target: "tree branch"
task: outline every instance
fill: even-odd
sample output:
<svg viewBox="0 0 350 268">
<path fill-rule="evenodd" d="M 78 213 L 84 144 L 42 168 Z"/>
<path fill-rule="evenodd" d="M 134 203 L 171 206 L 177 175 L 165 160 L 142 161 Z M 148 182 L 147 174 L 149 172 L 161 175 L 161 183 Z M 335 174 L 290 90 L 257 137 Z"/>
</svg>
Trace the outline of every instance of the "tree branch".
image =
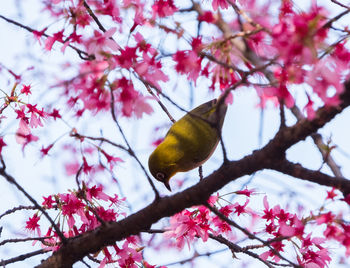
<svg viewBox="0 0 350 268">
<path fill-rule="evenodd" d="M 340 190 L 345 196 L 350 193 L 350 180 L 346 179 L 342 177 L 333 177 L 318 171 L 311 170 L 306 168 L 299 164 L 293 163 L 287 160 L 283 160 L 276 162 L 272 169 L 297 178 L 308 181 L 317 183 L 318 184 L 331 187 L 334 187 Z"/>
<path fill-rule="evenodd" d="M 325 149 L 327 146 L 323 141 L 322 136 L 318 133 L 314 133 L 310 135 L 316 145 L 322 156 L 324 161 L 329 167 L 332 171 L 335 176 L 338 177 L 343 177 L 340 168 L 334 160 L 330 153 L 330 151 Z M 305 117 L 297 106 L 295 106 L 291 108 L 291 110 L 295 117 L 299 120 L 305 119 Z"/>
<path fill-rule="evenodd" d="M 91 55 L 84 51 L 79 49 L 76 47 L 70 44 L 68 46 L 77 52 L 78 55 L 81 59 L 86 60 L 91 60 L 95 59 L 95 55 Z M 0 19 L 1 18 L 9 23 L 10 23 L 28 31 L 32 33 L 36 31 L 32 28 L 22 24 L 18 22 L 8 18 L 2 15 L 0 15 Z M 51 36 L 43 32 L 43 36 L 48 37 L 50 37 Z"/>
<path fill-rule="evenodd" d="M 10 264 L 17 262 L 22 261 L 28 258 L 38 255 L 42 254 L 47 253 L 47 251 L 43 249 L 41 249 L 36 251 L 24 254 L 22 254 L 16 257 L 5 260 L 0 260 L 0 266 L 6 267 L 5 266 L 5 265 Z"/>
<path fill-rule="evenodd" d="M 256 259 L 257 259 L 266 265 L 267 267 L 271 268 L 275 267 L 272 265 L 286 266 L 290 266 L 288 263 L 287 265 L 283 264 L 271 263 L 268 261 L 264 260 L 257 254 L 253 252 L 252 252 L 246 248 L 243 248 L 238 245 L 234 243 L 233 243 L 222 236 L 221 235 L 215 236 L 211 234 L 209 234 L 209 236 L 210 238 L 219 242 L 226 245 L 231 251 L 233 255 L 234 258 L 235 256 L 234 252 L 235 253 L 244 253 Z"/>
</svg>

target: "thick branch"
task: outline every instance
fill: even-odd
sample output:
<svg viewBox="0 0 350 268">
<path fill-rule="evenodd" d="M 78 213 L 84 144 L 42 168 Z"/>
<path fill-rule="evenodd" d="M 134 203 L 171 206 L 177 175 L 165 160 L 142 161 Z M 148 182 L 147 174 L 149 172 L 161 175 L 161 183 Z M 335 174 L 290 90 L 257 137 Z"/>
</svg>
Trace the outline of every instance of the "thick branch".
<svg viewBox="0 0 350 268">
<path fill-rule="evenodd" d="M 328 147 L 323 141 L 322 136 L 318 133 L 314 133 L 310 135 L 322 155 L 323 159 L 323 160 L 329 167 L 333 173 L 336 177 L 343 177 L 340 168 L 335 161 L 331 155 L 329 149 L 325 149 Z M 298 120 L 306 119 L 305 118 L 305 117 L 297 106 L 295 106 L 291 108 L 292 112 Z"/>
<path fill-rule="evenodd" d="M 350 181 L 342 177 L 333 177 L 318 171 L 311 170 L 306 168 L 299 164 L 293 163 L 287 160 L 283 160 L 275 163 L 273 169 L 297 178 L 316 183 L 322 185 L 336 188 L 343 192 L 344 196 L 350 193 Z"/>
</svg>

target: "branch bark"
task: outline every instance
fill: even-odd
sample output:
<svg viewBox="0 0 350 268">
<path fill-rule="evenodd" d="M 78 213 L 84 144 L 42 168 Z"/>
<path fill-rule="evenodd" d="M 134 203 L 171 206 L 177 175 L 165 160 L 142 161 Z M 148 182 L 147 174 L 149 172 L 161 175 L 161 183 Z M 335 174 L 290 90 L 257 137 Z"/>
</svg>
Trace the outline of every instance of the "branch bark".
<svg viewBox="0 0 350 268">
<path fill-rule="evenodd" d="M 296 178 L 302 179 L 307 181 L 314 182 L 321 185 L 332 187 L 339 189 L 343 194 L 345 196 L 350 193 L 350 189 L 349 186 L 350 182 L 348 179 L 341 177 L 333 177 L 321 172 L 308 169 L 299 164 L 291 162 L 287 160 L 283 160 L 278 162 L 274 165 L 273 169 L 282 173 L 287 174 Z"/>
</svg>

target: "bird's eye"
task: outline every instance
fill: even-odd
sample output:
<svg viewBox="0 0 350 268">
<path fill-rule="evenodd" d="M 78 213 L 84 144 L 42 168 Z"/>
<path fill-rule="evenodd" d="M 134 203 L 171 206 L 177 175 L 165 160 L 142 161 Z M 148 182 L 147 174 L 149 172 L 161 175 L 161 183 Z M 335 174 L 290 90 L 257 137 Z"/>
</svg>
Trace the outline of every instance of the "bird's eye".
<svg viewBox="0 0 350 268">
<path fill-rule="evenodd" d="M 163 173 L 159 172 L 156 174 L 156 178 L 159 180 L 163 180 L 165 176 Z"/>
</svg>

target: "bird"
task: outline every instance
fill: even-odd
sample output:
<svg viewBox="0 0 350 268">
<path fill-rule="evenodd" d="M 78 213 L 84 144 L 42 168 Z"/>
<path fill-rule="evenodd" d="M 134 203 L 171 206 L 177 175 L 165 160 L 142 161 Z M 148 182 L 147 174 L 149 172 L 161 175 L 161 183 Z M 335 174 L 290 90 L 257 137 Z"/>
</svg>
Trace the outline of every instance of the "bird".
<svg viewBox="0 0 350 268">
<path fill-rule="evenodd" d="M 191 170 L 200 166 L 209 159 L 214 152 L 219 142 L 222 128 L 227 110 L 227 105 L 221 95 L 218 99 L 213 99 L 200 105 L 187 113 L 170 127 L 164 139 L 149 156 L 148 163 L 149 169 L 154 178 L 163 183 L 168 190 L 172 191 L 169 182 L 170 178 L 178 172 L 185 172 Z"/>
</svg>

